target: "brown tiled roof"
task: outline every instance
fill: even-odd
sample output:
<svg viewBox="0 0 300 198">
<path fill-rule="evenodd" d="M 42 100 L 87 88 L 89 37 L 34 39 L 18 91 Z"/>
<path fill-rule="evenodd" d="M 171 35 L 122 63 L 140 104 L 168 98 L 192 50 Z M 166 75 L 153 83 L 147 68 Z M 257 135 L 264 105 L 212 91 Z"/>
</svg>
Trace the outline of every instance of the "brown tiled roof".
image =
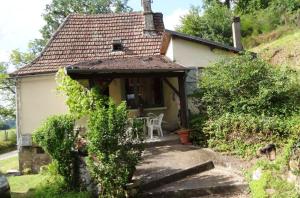
<svg viewBox="0 0 300 198">
<path fill-rule="evenodd" d="M 162 34 L 164 30 L 163 18 L 161 13 L 154 13 L 154 21 L 157 32 L 157 35 L 153 36 L 148 36 L 144 35 L 144 17 L 142 12 L 136 12 L 132 13 L 112 14 L 86 15 L 82 15 L 76 14 L 68 16 L 65 21 L 51 39 L 40 56 L 31 63 L 11 74 L 17 76 L 55 72 L 61 67 L 63 67 L 81 62 L 99 60 L 133 57 L 139 57 L 160 55 L 160 49 L 162 38 Z M 124 51 L 114 52 L 112 50 L 112 40 L 121 39 L 124 47 Z"/>
<path fill-rule="evenodd" d="M 187 70 L 187 68 L 175 63 L 171 61 L 167 58 L 163 56 L 152 56 L 150 57 L 132 57 L 124 58 L 110 59 L 91 61 L 84 62 L 73 65 L 66 67 L 68 73 L 86 74 L 95 73 L 134 73 L 157 72 L 174 72 L 183 71 Z"/>
</svg>

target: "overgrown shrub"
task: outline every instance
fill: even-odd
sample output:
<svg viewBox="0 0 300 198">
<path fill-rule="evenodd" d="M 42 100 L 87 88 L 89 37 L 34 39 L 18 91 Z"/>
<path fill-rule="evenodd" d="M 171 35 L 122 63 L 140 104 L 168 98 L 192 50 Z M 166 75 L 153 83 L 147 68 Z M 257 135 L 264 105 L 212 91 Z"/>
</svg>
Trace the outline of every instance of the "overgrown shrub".
<svg viewBox="0 0 300 198">
<path fill-rule="evenodd" d="M 288 68 L 277 68 L 249 54 L 246 54 L 221 61 L 205 69 L 202 73 L 199 85 L 200 91 L 194 95 L 197 99 L 199 106 L 200 115 L 196 116 L 191 122 L 193 130 L 192 137 L 195 143 L 204 145 L 203 140 L 207 141 L 208 145 L 221 151 L 228 151 L 245 157 L 255 155 L 258 147 L 271 142 L 282 144 L 289 138 L 298 133 L 294 128 L 300 125 L 299 111 L 300 107 L 300 95 L 298 74 L 294 71 Z"/>
<path fill-rule="evenodd" d="M 64 177 L 58 174 L 57 169 L 58 171 L 58 165 L 57 161 L 53 161 L 52 163 L 47 166 L 44 167 L 44 169 L 41 173 L 40 177 L 44 177 L 42 181 L 37 187 L 33 193 L 32 197 L 39 198 L 62 198 L 60 197 L 67 198 L 86 198 L 93 197 L 87 192 L 83 192 L 73 191 L 69 189 L 66 189 L 66 185 Z"/>
<path fill-rule="evenodd" d="M 288 68 L 280 68 L 274 67 L 259 58 L 255 58 L 250 54 L 246 54 L 241 56 L 237 56 L 219 62 L 211 66 L 204 70 L 199 84 L 201 92 L 195 95 L 200 99 L 199 103 L 204 105 L 210 118 L 214 117 L 218 117 L 226 113 L 240 113 L 271 116 L 275 115 L 282 116 L 289 116 L 296 112 L 299 112 L 300 104 L 300 93 L 298 77 L 296 72 Z"/>
<path fill-rule="evenodd" d="M 75 121 L 73 117 L 69 115 L 61 115 L 57 116 L 52 116 L 47 119 L 42 125 L 42 126 L 33 133 L 33 140 L 45 150 L 51 157 L 54 162 L 57 163 L 57 168 L 58 174 L 62 176 L 68 187 L 74 187 L 73 174 L 73 161 L 74 157 L 72 152 L 74 149 L 74 145 L 77 135 L 74 131 L 74 125 Z"/>
<path fill-rule="evenodd" d="M 101 186 L 100 197 L 118 197 L 124 197 L 126 193 L 126 185 L 130 180 L 133 174 L 135 167 L 139 160 L 143 149 L 142 143 L 143 137 L 142 124 L 134 120 L 130 123 L 128 116 L 127 108 L 124 102 L 119 105 L 114 104 L 112 100 L 102 96 L 99 91 L 99 88 L 95 87 L 89 90 L 80 85 L 77 81 L 73 80 L 62 71 L 61 69 L 57 74 L 58 90 L 68 97 L 66 101 L 70 111 L 77 119 L 85 116 L 88 117 L 87 148 L 89 156 L 88 165 L 93 177 Z"/>
<path fill-rule="evenodd" d="M 282 175 L 286 175 L 289 168 L 288 163 L 292 153 L 292 150 L 295 144 L 299 144 L 299 138 L 293 135 L 287 142 L 284 146 L 282 153 L 278 156 L 275 162 L 271 162 L 267 160 L 259 160 L 251 169 L 247 171 L 247 177 L 252 197 L 257 198 L 266 197 L 270 197 L 270 190 L 272 190 L 271 197 L 287 197 L 296 198 L 300 196 L 295 187 L 294 184 L 288 182 Z M 253 179 L 252 174 L 259 169 L 261 173 L 259 178 Z M 299 127 L 299 122 L 298 125 Z"/>
<path fill-rule="evenodd" d="M 118 106 L 114 104 L 112 100 L 110 100 L 108 106 L 104 105 L 97 106 L 96 110 L 91 112 L 88 127 L 88 141 L 89 139 L 88 150 L 90 155 L 89 160 L 89 166 L 94 176 L 101 186 L 101 192 L 100 197 L 125 197 L 126 193 L 126 185 L 130 180 L 141 155 L 142 149 L 141 141 L 143 137 L 141 128 L 139 124 L 134 122 L 132 127 L 129 127 L 128 117 L 128 113 L 126 109 L 126 104 L 122 103 Z"/>
</svg>

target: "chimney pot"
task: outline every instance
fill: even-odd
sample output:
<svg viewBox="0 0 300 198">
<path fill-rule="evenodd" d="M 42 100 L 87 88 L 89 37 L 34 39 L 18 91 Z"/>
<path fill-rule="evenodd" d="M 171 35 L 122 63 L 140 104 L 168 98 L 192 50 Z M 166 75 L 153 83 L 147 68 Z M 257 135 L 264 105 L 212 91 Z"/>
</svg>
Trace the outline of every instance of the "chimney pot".
<svg viewBox="0 0 300 198">
<path fill-rule="evenodd" d="M 241 40 L 241 32 L 240 17 L 233 17 L 232 28 L 233 35 L 233 39 L 234 47 L 240 50 L 244 49 L 243 48 Z"/>
<path fill-rule="evenodd" d="M 152 0 L 142 0 L 143 7 L 144 11 L 143 10 L 144 18 L 144 24 L 145 22 L 144 30 L 144 34 L 147 36 L 157 35 L 155 30 L 153 14 L 151 6 L 152 2 Z"/>
</svg>

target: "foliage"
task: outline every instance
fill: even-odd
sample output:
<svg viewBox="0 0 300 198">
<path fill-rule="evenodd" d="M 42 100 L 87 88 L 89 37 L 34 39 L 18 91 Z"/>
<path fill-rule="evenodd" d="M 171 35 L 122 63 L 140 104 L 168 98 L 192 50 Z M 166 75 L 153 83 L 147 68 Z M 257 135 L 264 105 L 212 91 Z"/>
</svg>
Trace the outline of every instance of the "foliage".
<svg viewBox="0 0 300 198">
<path fill-rule="evenodd" d="M 60 175 L 57 173 L 58 167 L 59 166 L 57 162 L 52 162 L 52 163 L 48 165 L 44 171 L 43 171 L 41 176 L 45 178 L 39 183 L 39 184 L 36 188 L 34 193 L 34 197 L 39 198 L 57 198 L 61 197 L 72 198 L 87 198 L 92 196 L 89 193 L 85 192 L 79 192 L 66 190 L 66 186 L 69 185 L 65 183 L 65 179 Z"/>
<path fill-rule="evenodd" d="M 258 58 L 253 58 L 252 54 L 247 54 L 240 56 L 236 56 L 219 62 L 207 68 L 203 72 L 199 86 L 201 91 L 197 96 L 206 107 L 209 117 L 217 117 L 222 115 L 225 113 L 240 113 L 271 116 L 275 115 L 282 116 L 289 116 L 296 112 L 298 112 L 300 107 L 300 96 L 298 76 L 296 72 L 288 68 L 280 68 L 274 67 Z"/>
<path fill-rule="evenodd" d="M 129 0 L 53 0 L 48 4 L 46 6 L 45 13 L 43 14 L 43 18 L 46 23 L 41 29 L 40 32 L 42 35 L 42 39 L 35 39 L 29 42 L 28 48 L 24 53 L 17 49 L 13 50 L 11 56 L 11 63 L 16 66 L 20 67 L 30 63 L 35 58 L 40 54 L 53 34 L 57 30 L 60 25 L 69 14 L 77 13 L 86 14 L 95 14 L 117 12 L 128 12 L 132 10 L 127 4 Z"/>
<path fill-rule="evenodd" d="M 101 184 L 101 192 L 100 197 L 125 197 L 126 193 L 126 184 L 128 183 L 132 176 L 136 166 L 140 158 L 142 150 L 143 149 L 141 144 L 143 135 L 139 123 L 134 122 L 132 127 L 128 128 L 129 125 L 128 120 L 128 113 L 126 109 L 126 104 L 122 103 L 118 106 L 115 105 L 111 99 L 107 105 L 99 104 L 94 111 L 91 112 L 88 127 L 88 141 L 89 139 L 88 150 L 90 155 L 89 160 L 89 166 L 96 181 Z"/>
<path fill-rule="evenodd" d="M 191 7 L 191 8 L 188 14 L 181 18 L 181 24 L 177 28 L 178 31 L 191 35 L 200 37 L 225 44 L 232 45 L 232 39 L 231 24 L 232 14 L 230 10 L 223 6 L 217 3 L 212 3 L 205 5 L 203 15 L 199 7 Z"/>
<path fill-rule="evenodd" d="M 99 88 L 93 88 L 89 90 L 85 88 L 65 74 L 63 70 L 60 70 L 57 74 L 58 90 L 67 96 L 67 100 L 66 102 L 69 107 L 70 111 L 76 118 L 80 118 L 84 116 L 88 116 L 88 130 L 87 137 L 88 141 L 89 165 L 90 168 L 96 181 L 101 184 L 101 197 L 124 197 L 126 192 L 125 186 L 131 178 L 137 163 L 139 159 L 143 148 L 141 143 L 143 139 L 141 124 L 136 121 L 129 122 L 128 114 L 125 103 L 122 103 L 118 106 L 113 103 L 112 99 L 105 98 L 99 94 Z"/>
<path fill-rule="evenodd" d="M 44 149 L 52 158 L 56 162 L 58 166 L 58 174 L 62 176 L 65 182 L 68 184 L 67 187 L 73 187 L 73 173 L 72 175 L 73 169 L 72 163 L 74 157 L 72 152 L 74 149 L 74 143 L 76 139 L 77 135 L 74 131 L 74 125 L 75 121 L 73 117 L 69 115 L 62 115 L 60 116 L 54 116 L 50 117 L 43 123 L 41 127 L 34 132 L 33 137 L 34 141 Z"/>
<path fill-rule="evenodd" d="M 219 151 L 228 152 L 239 155 L 243 157 L 251 157 L 256 155 L 256 151 L 261 147 L 271 142 L 276 143 L 278 147 L 282 144 L 288 139 L 299 134 L 298 130 L 294 130 L 294 127 L 300 125 L 300 117 L 296 116 L 283 118 L 276 116 L 269 117 L 261 115 L 239 114 L 225 114 L 219 118 L 207 121 L 202 129 L 204 134 L 209 137 L 208 140 L 208 145 L 218 150 Z"/>
<path fill-rule="evenodd" d="M 15 92 L 15 85 L 13 80 L 9 78 L 8 73 L 8 64 L 3 62 L 0 62 L 0 91 L 2 104 L 0 106 L 0 116 L 3 117 L 14 117 L 15 113 L 15 100 L 14 96 Z"/>
<path fill-rule="evenodd" d="M 212 147 L 220 151 L 229 152 L 245 157 L 255 156 L 257 148 L 271 142 L 281 145 L 298 131 L 292 128 L 299 125 L 300 119 L 298 115 L 300 106 L 299 99 L 300 93 L 297 87 L 299 86 L 298 77 L 297 73 L 288 68 L 276 68 L 257 58 L 249 54 L 228 58 L 210 66 L 202 72 L 199 84 L 200 91 L 194 95 L 197 99 L 199 106 L 200 114 L 191 121 L 193 130 L 192 137 L 195 143 L 203 144 L 203 140 L 207 140 L 208 146 Z"/>
<path fill-rule="evenodd" d="M 0 154 L 3 153 L 11 151 L 16 149 L 16 142 L 17 144 L 16 139 L 17 139 L 16 135 L 16 131 L 15 129 L 11 129 L 7 131 L 8 140 L 7 141 L 3 141 L 5 140 L 5 135 L 4 131 L 0 131 Z"/>
<path fill-rule="evenodd" d="M 253 13 L 257 11 L 258 10 L 263 10 L 271 7 L 271 8 L 275 10 L 288 11 L 292 11 L 296 10 L 300 8 L 300 2 L 297 0 L 238 0 L 236 3 L 236 10 L 238 13 L 245 14 Z"/>
<path fill-rule="evenodd" d="M 66 191 L 64 182 L 62 178 L 51 174 L 48 171 L 45 173 L 33 175 L 29 175 L 15 176 L 7 177 L 10 185 L 12 197 L 24 197 L 33 198 L 31 197 L 40 198 L 62 198 L 60 197 L 69 198 L 85 198 L 92 197 L 86 192 L 72 192 Z"/>
<path fill-rule="evenodd" d="M 62 69 L 57 72 L 56 76 L 56 80 L 57 84 L 58 84 L 57 89 L 59 92 L 67 97 L 66 102 L 66 103 L 69 108 L 70 113 L 75 117 L 78 118 L 89 115 L 89 114 L 95 107 L 97 103 L 102 103 L 105 98 L 99 94 L 99 90 L 96 86 L 90 90 L 82 86 L 79 82 L 74 80 L 70 77 L 66 75 L 63 69 Z"/>
<path fill-rule="evenodd" d="M 297 0 L 283 0 L 285 1 L 277 0 L 273 1 L 266 1 L 267 3 L 256 7 L 253 2 L 258 2 L 260 1 L 250 1 L 253 3 L 248 4 L 244 8 L 247 10 L 240 10 L 238 5 L 236 11 L 241 14 L 241 19 L 243 42 L 246 47 L 252 47 L 257 45 L 261 43 L 261 41 L 255 42 L 257 36 L 259 35 L 268 33 L 277 29 L 282 26 L 295 27 L 299 26 L 300 12 L 300 2 Z M 243 2 L 242 0 L 238 2 Z"/>
<path fill-rule="evenodd" d="M 274 190 L 272 197 L 290 197 L 294 198 L 299 197 L 299 195 L 296 190 L 294 185 L 286 181 L 282 176 L 288 169 L 288 162 L 291 156 L 291 152 L 294 145 L 300 140 L 294 137 L 289 139 L 289 140 L 285 145 L 282 154 L 278 156 L 275 162 L 271 162 L 266 160 L 259 160 L 247 173 L 247 179 L 248 179 L 252 197 L 257 198 L 266 197 L 270 197 L 266 189 L 270 189 Z M 254 181 L 252 178 L 253 171 L 260 169 L 262 173 L 260 178 Z M 298 125 L 299 127 L 299 122 Z"/>
</svg>

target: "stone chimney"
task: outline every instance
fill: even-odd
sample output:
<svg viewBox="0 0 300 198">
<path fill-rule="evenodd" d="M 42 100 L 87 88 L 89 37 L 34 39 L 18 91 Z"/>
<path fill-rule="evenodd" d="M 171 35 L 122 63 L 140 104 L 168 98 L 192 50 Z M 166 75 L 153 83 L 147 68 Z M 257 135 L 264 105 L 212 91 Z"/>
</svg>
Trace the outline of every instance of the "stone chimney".
<svg viewBox="0 0 300 198">
<path fill-rule="evenodd" d="M 155 35 L 156 33 L 155 29 L 154 22 L 153 14 L 151 6 L 152 2 L 152 0 L 142 0 L 143 9 L 144 19 L 145 21 L 144 34 L 148 36 Z"/>
<path fill-rule="evenodd" d="M 234 47 L 240 50 L 244 49 L 243 48 L 241 40 L 241 32 L 240 17 L 234 17 L 233 20 L 232 25 L 233 39 Z"/>
</svg>

